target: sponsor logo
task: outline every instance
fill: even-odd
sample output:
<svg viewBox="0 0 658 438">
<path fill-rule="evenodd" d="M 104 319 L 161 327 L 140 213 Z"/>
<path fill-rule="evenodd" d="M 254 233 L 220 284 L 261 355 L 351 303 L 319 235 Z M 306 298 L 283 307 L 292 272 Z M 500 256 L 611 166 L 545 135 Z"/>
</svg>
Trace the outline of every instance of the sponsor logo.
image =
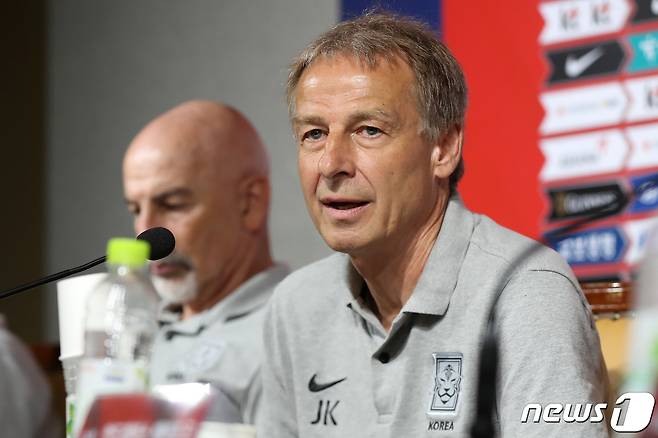
<svg viewBox="0 0 658 438">
<path fill-rule="evenodd" d="M 624 81 L 623 86 L 616 82 L 557 91 L 544 92 L 540 96 L 540 101 L 545 112 L 540 128 L 540 133 L 546 135 L 556 134 L 569 131 L 601 127 L 614 124 L 618 124 L 624 121 L 634 122 L 652 119 L 658 119 L 658 75 L 633 79 Z"/>
<path fill-rule="evenodd" d="M 605 51 L 602 47 L 597 47 L 580 56 L 569 54 L 566 59 L 564 69 L 567 77 L 574 78 L 582 75 L 583 72 L 588 69 L 598 60 L 604 55 Z"/>
<path fill-rule="evenodd" d="M 428 413 L 430 415 L 440 413 L 454 413 L 457 407 L 462 381 L 462 361 L 463 357 L 461 353 L 433 353 L 434 366 L 433 369 L 434 385 Z"/>
<path fill-rule="evenodd" d="M 628 153 L 628 145 L 621 131 L 614 129 L 591 133 L 545 139 L 540 141 L 540 148 L 545 158 L 544 165 L 540 173 L 540 179 L 545 182 L 554 181 L 568 178 L 581 177 L 620 171 L 624 165 L 624 161 Z"/>
<path fill-rule="evenodd" d="M 599 127 L 621 123 L 627 104 L 627 97 L 620 83 L 613 82 L 609 83 L 566 90 L 546 92 L 540 95 L 540 100 L 545 112 L 545 115 L 540 127 L 540 132 L 545 135 L 575 130 Z"/>
<path fill-rule="evenodd" d="M 635 24 L 650 21 L 658 20 L 658 0 L 635 0 L 635 13 L 631 21 Z"/>
<path fill-rule="evenodd" d="M 562 50 L 552 51 L 547 53 L 547 57 L 551 65 L 551 74 L 548 80 L 549 84 L 594 77 L 618 72 L 625 58 L 625 53 L 623 48 L 616 40 L 600 43 Z"/>
<path fill-rule="evenodd" d="M 625 256 L 625 262 L 632 265 L 642 261 L 646 253 L 648 243 L 652 233 L 658 224 L 658 218 L 653 217 L 645 219 L 629 221 L 624 224 L 624 230 L 630 242 L 629 248 Z"/>
<path fill-rule="evenodd" d="M 653 210 L 658 207 L 658 173 L 654 173 L 647 175 L 631 178 L 631 184 L 635 196 L 630 208 L 629 211 L 635 213 L 640 213 Z"/>
<path fill-rule="evenodd" d="M 569 264 L 576 265 L 620 262 L 626 246 L 626 241 L 620 230 L 615 227 L 605 227 L 607 228 L 593 229 L 573 234 L 563 238 L 554 238 L 550 239 L 552 247 L 562 255 Z"/>
<path fill-rule="evenodd" d="M 631 121 L 629 122 L 658 118 L 658 75 L 644 78 L 628 80 L 625 82 L 625 86 L 630 96 L 630 106 L 626 116 L 627 121 Z"/>
<path fill-rule="evenodd" d="M 548 190 L 548 194 L 551 201 L 551 212 L 548 220 L 558 220 L 590 215 L 594 212 L 608 211 L 612 214 L 620 212 L 624 206 L 624 194 L 622 189 L 617 182 L 590 186 L 553 189 Z"/>
<path fill-rule="evenodd" d="M 319 392 L 325 390 L 342 382 L 348 378 L 346 377 L 333 381 L 325 383 L 318 383 L 316 380 L 318 374 L 314 374 L 309 381 L 308 386 L 309 391 L 314 392 Z"/>
<path fill-rule="evenodd" d="M 630 156 L 626 165 L 627 169 L 637 169 L 658 166 L 658 124 L 651 124 L 627 128 L 625 131 L 631 143 L 632 147 Z"/>
<path fill-rule="evenodd" d="M 564 404 L 552 403 L 545 406 L 535 403 L 530 403 L 524 407 L 521 417 L 521 423 L 538 423 L 542 421 L 546 423 L 601 423 L 605 419 L 603 411 L 607 408 L 607 403 Z M 645 429 L 650 423 L 655 403 L 653 395 L 649 393 L 625 393 L 617 398 L 610 422 L 611 428 L 617 432 L 639 432 Z"/>
<path fill-rule="evenodd" d="M 632 60 L 628 66 L 626 71 L 633 72 L 638 72 L 658 68 L 658 32 L 649 32 L 629 36 L 628 40 L 633 53 Z"/>
<path fill-rule="evenodd" d="M 621 30 L 627 20 L 631 10 L 625 0 L 562 0 L 558 1 L 539 3 L 539 10 L 544 20 L 544 27 L 539 38 L 541 44 L 546 45 L 606 34 Z"/>
<path fill-rule="evenodd" d="M 336 418 L 334 415 L 336 409 L 340 403 L 340 400 L 326 400 L 320 399 L 318 401 L 318 405 L 315 418 L 309 422 L 311 425 L 334 426 L 338 425 Z M 328 389 L 346 380 L 346 377 L 336 380 L 321 383 L 317 382 L 317 374 L 313 374 L 308 383 L 308 388 L 311 393 L 317 393 Z"/>
</svg>

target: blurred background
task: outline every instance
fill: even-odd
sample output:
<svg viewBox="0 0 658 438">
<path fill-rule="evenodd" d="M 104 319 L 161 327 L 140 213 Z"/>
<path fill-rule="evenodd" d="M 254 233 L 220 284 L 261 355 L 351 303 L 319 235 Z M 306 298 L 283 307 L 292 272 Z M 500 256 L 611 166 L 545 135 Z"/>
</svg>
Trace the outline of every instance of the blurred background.
<svg viewBox="0 0 658 438">
<path fill-rule="evenodd" d="M 296 267 L 329 253 L 307 217 L 296 175 L 296 151 L 288 124 L 284 92 L 287 65 L 304 44 L 336 22 L 340 8 L 336 2 L 290 0 L 249 2 L 196 0 L 183 2 L 141 1 L 32 1 L 14 3 L 2 14 L 5 61 L 2 70 L 4 94 L 2 139 L 5 168 L 0 177 L 8 197 L 2 210 L 2 228 L 5 239 L 0 289 L 77 265 L 103 254 L 108 237 L 132 234 L 131 218 L 124 205 L 121 183 L 121 159 L 130 140 L 150 119 L 183 101 L 198 98 L 221 100 L 241 110 L 254 124 L 268 147 L 272 164 L 273 199 L 271 217 L 273 248 L 276 258 Z M 29 342 L 53 342 L 58 340 L 55 286 L 15 296 L 0 302 L 0 312 L 5 314 L 11 329 Z"/>
</svg>

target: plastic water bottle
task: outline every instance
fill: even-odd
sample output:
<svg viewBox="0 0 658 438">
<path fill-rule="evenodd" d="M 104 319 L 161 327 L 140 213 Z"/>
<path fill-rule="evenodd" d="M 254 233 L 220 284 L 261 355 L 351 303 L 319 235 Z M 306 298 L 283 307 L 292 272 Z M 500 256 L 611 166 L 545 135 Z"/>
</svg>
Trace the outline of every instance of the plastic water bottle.
<svg viewBox="0 0 658 438">
<path fill-rule="evenodd" d="M 652 233 L 644 236 L 645 252 L 644 259 L 638 269 L 634 292 L 633 318 L 630 331 L 628 368 L 620 394 L 635 393 L 648 393 L 652 395 L 653 401 L 645 395 L 641 396 L 648 400 L 641 403 L 626 400 L 627 395 L 618 399 L 615 403 L 626 403 L 626 414 L 622 423 L 621 416 L 615 417 L 614 410 L 611 422 L 613 430 L 625 433 L 614 434 L 615 437 L 629 436 L 624 432 L 639 430 L 643 432 L 636 435 L 645 438 L 658 438 L 658 417 L 653 414 L 655 401 L 658 396 L 658 229 L 654 229 Z M 632 426 L 636 426 L 628 429 L 628 422 Z M 622 427 L 616 424 L 623 423 Z"/>
<path fill-rule="evenodd" d="M 658 321 L 658 229 L 655 229 L 645 237 L 645 252 L 643 260 L 639 267 L 634 289 L 633 304 L 634 317 L 632 323 L 629 344 L 629 367 L 624 389 L 630 391 L 653 391 L 658 383 Z"/>
<path fill-rule="evenodd" d="M 150 282 L 146 269 L 146 262 L 150 249 L 148 242 L 132 239 L 116 238 L 108 241 L 107 254 L 108 275 L 87 298 L 85 325 L 85 349 L 80 365 L 76 394 L 77 398 L 74 428 L 77 434 L 82 427 L 90 407 L 98 395 L 118 393 L 143 392 L 148 389 L 148 371 L 152 345 L 157 328 L 156 312 L 158 304 L 157 295 Z"/>
</svg>

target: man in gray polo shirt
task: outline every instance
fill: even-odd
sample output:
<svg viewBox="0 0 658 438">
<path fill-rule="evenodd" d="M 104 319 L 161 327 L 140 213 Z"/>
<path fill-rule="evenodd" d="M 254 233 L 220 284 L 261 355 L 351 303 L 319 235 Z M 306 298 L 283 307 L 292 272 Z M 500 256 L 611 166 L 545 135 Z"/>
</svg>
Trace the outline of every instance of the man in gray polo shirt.
<svg viewBox="0 0 658 438">
<path fill-rule="evenodd" d="M 152 359 L 151 382 L 157 384 L 199 381 L 211 382 L 227 396 L 234 406 L 223 406 L 221 419 L 249 423 L 255 422 L 261 393 L 260 366 L 262 351 L 262 325 L 265 305 L 274 287 L 287 273 L 287 268 L 273 263 L 270 253 L 267 223 L 270 196 L 268 159 L 264 146 L 252 125 L 237 110 L 215 102 L 191 101 L 182 104 L 160 116 L 146 126 L 131 143 L 124 159 L 124 191 L 127 204 L 134 217 L 134 228 L 137 233 L 155 226 L 167 226 L 176 236 L 176 249 L 172 255 L 150 265 L 154 285 L 163 299 L 160 331 L 155 341 Z"/>
<path fill-rule="evenodd" d="M 294 62 L 289 75 L 288 94 L 293 131 L 298 144 L 298 168 L 308 210 L 321 236 L 338 253 L 291 274 L 275 291 L 265 324 L 264 413 L 258 432 L 266 437 L 399 437 L 468 436 L 475 413 L 480 352 L 492 307 L 497 308 L 494 323 L 500 354 L 494 422 L 500 437 L 607 437 L 605 423 L 568 423 L 554 410 L 547 421 L 521 423 L 524 406 L 529 403 L 596 403 L 604 400 L 606 380 L 598 337 L 586 302 L 571 271 L 557 253 L 467 210 L 456 194 L 456 185 L 463 171 L 461 153 L 466 95 L 464 76 L 453 55 L 420 24 L 402 18 L 373 14 L 341 23 L 309 45 Z"/>
</svg>

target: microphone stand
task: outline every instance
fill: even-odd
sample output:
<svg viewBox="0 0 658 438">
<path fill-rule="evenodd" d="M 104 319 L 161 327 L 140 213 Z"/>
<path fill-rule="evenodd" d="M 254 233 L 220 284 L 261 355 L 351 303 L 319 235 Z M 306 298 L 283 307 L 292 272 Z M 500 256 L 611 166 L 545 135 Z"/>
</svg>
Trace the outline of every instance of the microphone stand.
<svg viewBox="0 0 658 438">
<path fill-rule="evenodd" d="M 0 299 L 3 299 L 26 290 L 64 278 L 81 272 L 105 262 L 107 257 L 105 255 L 94 260 L 79 266 L 52 274 L 45 277 L 13 288 L 5 291 L 0 292 Z"/>
<path fill-rule="evenodd" d="M 167 256 L 172 253 L 175 247 L 175 236 L 167 229 L 163 227 L 154 227 L 141 232 L 135 239 L 147 242 L 149 245 L 150 254 L 147 258 L 150 260 L 159 260 Z M 79 266 L 59 272 L 7 290 L 0 292 L 0 300 L 29 289 L 48 283 L 79 273 L 105 262 L 107 257 L 103 256 Z"/>
</svg>

